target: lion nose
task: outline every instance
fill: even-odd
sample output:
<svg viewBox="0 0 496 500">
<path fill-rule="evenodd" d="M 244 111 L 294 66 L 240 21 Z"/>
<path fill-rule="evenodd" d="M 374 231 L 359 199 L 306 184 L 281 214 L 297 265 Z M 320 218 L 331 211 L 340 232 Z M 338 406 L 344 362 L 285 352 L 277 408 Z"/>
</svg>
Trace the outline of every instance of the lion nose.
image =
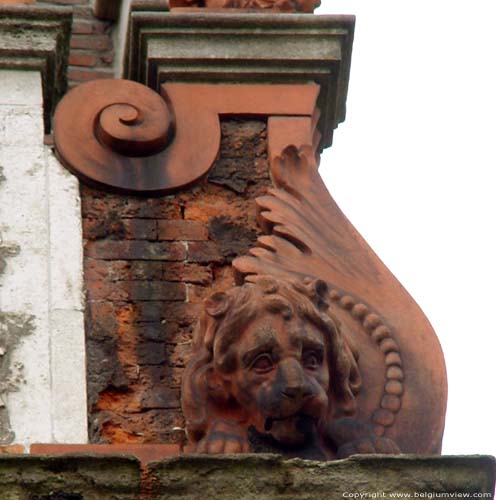
<svg viewBox="0 0 496 500">
<path fill-rule="evenodd" d="M 291 400 L 302 400 L 312 396 L 313 392 L 306 384 L 290 387 L 286 387 L 282 392 L 283 396 Z"/>
<path fill-rule="evenodd" d="M 302 369 L 298 362 L 291 359 L 292 360 L 287 360 L 281 364 L 281 374 L 282 376 L 281 393 L 283 397 L 292 402 L 298 402 L 313 396 L 313 390 Z"/>
</svg>

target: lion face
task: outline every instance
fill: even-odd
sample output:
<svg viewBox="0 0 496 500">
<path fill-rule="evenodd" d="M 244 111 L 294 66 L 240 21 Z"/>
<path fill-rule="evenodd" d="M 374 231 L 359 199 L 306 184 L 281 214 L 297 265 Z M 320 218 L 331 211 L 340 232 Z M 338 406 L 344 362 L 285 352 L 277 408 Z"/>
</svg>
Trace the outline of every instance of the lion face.
<svg viewBox="0 0 496 500">
<path fill-rule="evenodd" d="M 265 276 L 258 276 L 241 286 L 211 295 L 204 303 L 204 312 L 195 330 L 192 355 L 184 373 L 182 388 L 182 404 L 189 442 L 187 450 L 209 453 L 238 452 L 250 450 L 249 435 L 253 429 L 271 442 L 279 443 L 281 447 L 304 448 L 322 443 L 325 430 L 331 421 L 342 416 L 352 415 L 355 410 L 355 396 L 360 386 L 360 377 L 355 357 L 342 335 L 337 321 L 328 310 L 326 301 L 327 285 L 319 280 L 288 281 Z"/>
<path fill-rule="evenodd" d="M 314 434 L 320 421 L 326 416 L 328 408 L 329 372 L 326 342 L 323 333 L 312 324 L 295 315 L 285 318 L 281 314 L 265 312 L 247 325 L 238 341 L 232 348 L 235 352 L 237 369 L 229 376 L 231 394 L 246 411 L 251 424 L 261 433 L 269 434 L 279 443 L 292 446 L 301 445 Z"/>
</svg>

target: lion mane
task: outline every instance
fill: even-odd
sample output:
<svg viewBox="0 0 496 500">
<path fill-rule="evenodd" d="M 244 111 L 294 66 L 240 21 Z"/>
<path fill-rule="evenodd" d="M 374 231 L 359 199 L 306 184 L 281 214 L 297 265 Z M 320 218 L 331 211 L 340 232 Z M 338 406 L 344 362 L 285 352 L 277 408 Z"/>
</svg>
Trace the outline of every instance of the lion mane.
<svg viewBox="0 0 496 500">
<path fill-rule="evenodd" d="M 296 315 L 314 325 L 323 333 L 327 347 L 328 364 L 330 371 L 328 422 L 342 416 L 352 416 L 356 411 L 355 397 L 361 386 L 357 352 L 351 343 L 342 333 L 338 321 L 328 310 L 326 299 L 328 292 L 327 284 L 321 280 L 288 281 L 267 276 L 249 276 L 249 282 L 224 292 L 216 292 L 205 301 L 203 310 L 194 332 L 191 355 L 183 376 L 182 389 L 182 408 L 186 423 L 186 431 L 190 443 L 196 443 L 204 437 L 212 420 L 232 397 L 218 381 L 217 373 L 228 374 L 236 368 L 235 346 L 247 326 L 262 310 L 281 314 L 286 318 Z"/>
</svg>

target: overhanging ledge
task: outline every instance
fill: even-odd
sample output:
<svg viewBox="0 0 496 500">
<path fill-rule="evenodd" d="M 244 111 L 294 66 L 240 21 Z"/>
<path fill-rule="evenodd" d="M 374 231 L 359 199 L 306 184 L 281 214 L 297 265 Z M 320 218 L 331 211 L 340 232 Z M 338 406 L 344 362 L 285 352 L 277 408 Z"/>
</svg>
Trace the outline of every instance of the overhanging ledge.
<svg viewBox="0 0 496 500">
<path fill-rule="evenodd" d="M 46 133 L 50 128 L 50 119 L 53 111 L 58 101 L 65 92 L 67 86 L 66 71 L 72 20 L 71 9 L 62 7 L 20 6 L 0 6 L 0 69 L 7 69 L 40 71 L 43 84 L 44 116 Z"/>
<path fill-rule="evenodd" d="M 331 145 L 333 132 L 337 125 L 344 120 L 355 20 L 354 16 L 317 16 L 302 14 L 285 14 L 206 12 L 199 10 L 188 12 L 179 11 L 165 12 L 131 11 L 124 76 L 144 84 L 157 91 L 162 83 L 173 82 L 231 83 L 305 83 L 313 81 L 322 86 L 317 105 L 321 112 L 318 128 L 322 135 L 320 150 Z"/>
</svg>

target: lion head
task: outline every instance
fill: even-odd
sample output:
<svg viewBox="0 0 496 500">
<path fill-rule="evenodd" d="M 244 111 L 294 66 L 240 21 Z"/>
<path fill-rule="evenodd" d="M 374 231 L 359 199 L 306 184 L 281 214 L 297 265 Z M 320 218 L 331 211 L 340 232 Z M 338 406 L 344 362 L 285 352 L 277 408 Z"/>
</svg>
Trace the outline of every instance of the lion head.
<svg viewBox="0 0 496 500">
<path fill-rule="evenodd" d="M 357 355 L 341 333 L 337 320 L 329 313 L 325 299 L 328 285 L 318 279 L 293 282 L 258 275 L 248 283 L 225 292 L 215 293 L 205 301 L 203 313 L 195 331 L 192 355 L 184 374 L 182 390 L 182 404 L 191 451 L 208 451 L 198 445 L 207 439 L 224 439 L 235 428 L 242 446 L 223 447 L 217 444 L 213 448 L 222 451 L 248 451 L 244 437 L 251 428 L 282 446 L 293 447 L 304 446 L 307 440 L 314 439 L 333 419 L 353 415 L 356 409 L 355 398 L 361 383 L 357 362 Z"/>
</svg>

